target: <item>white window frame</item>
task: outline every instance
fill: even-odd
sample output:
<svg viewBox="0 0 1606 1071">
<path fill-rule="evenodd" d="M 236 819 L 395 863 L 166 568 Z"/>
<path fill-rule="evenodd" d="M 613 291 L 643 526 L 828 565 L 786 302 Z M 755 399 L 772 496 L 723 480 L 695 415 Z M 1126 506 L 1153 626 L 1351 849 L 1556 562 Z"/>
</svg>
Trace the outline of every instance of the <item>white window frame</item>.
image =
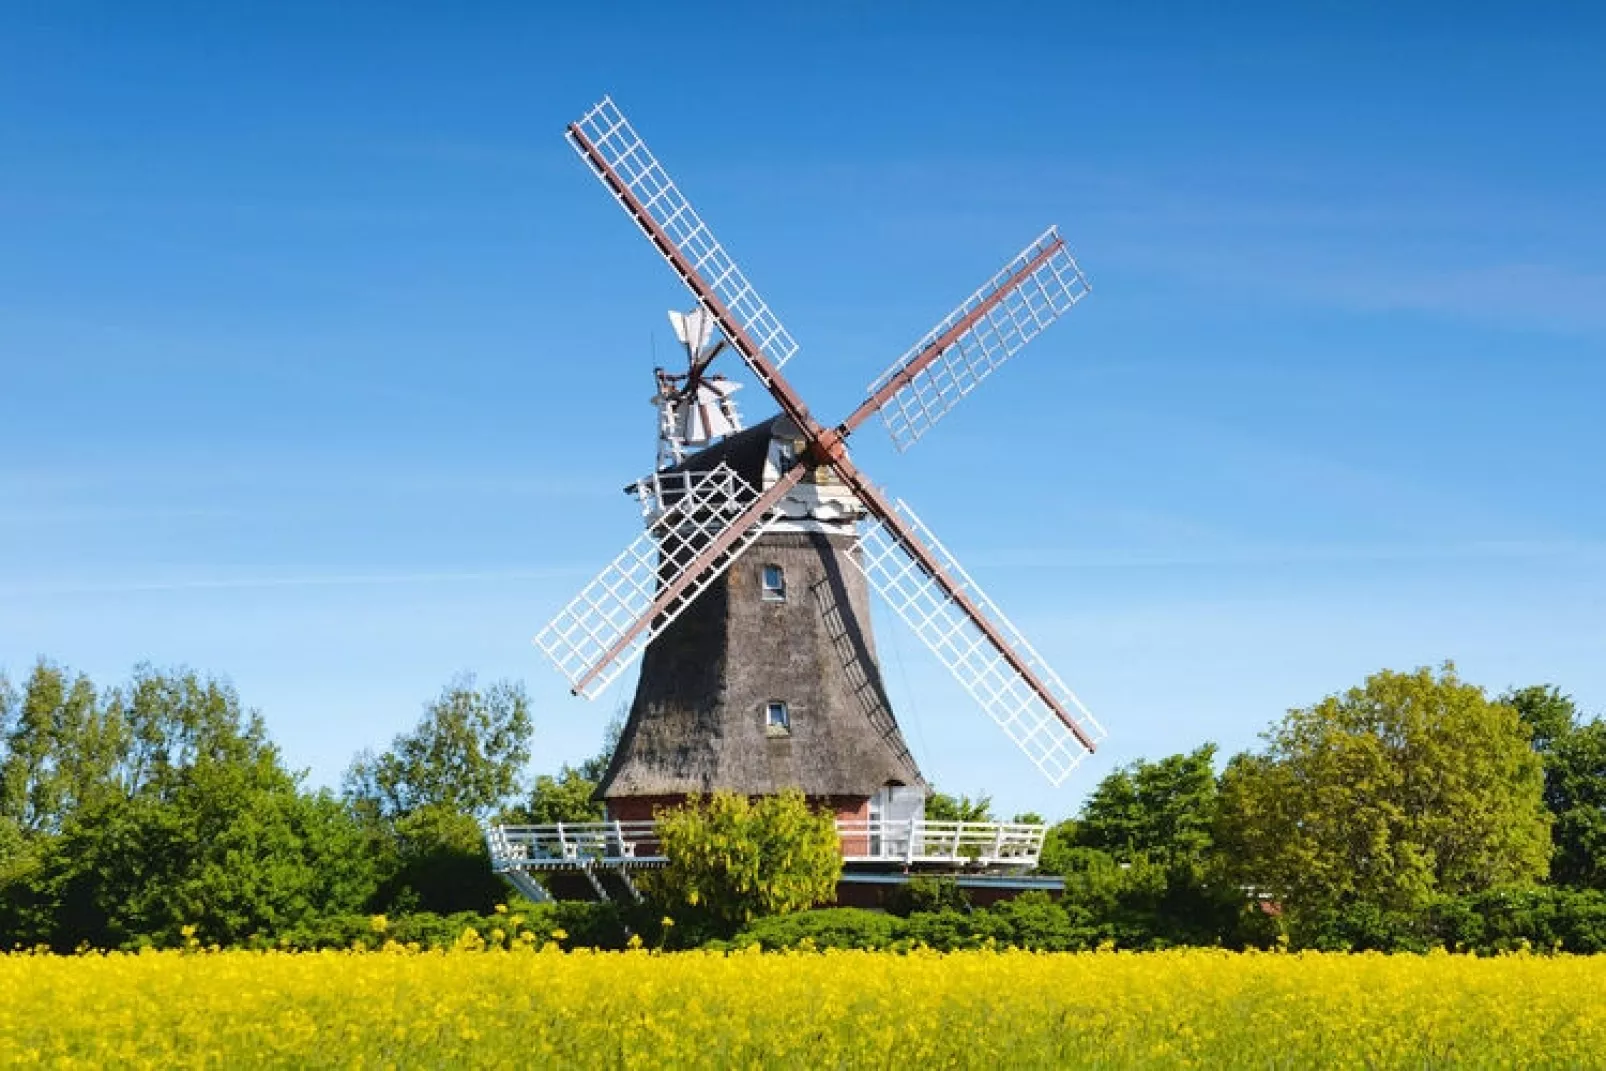
<svg viewBox="0 0 1606 1071">
<path fill-rule="evenodd" d="M 777 563 L 768 563 L 760 566 L 760 579 L 761 597 L 766 601 L 786 602 L 786 581 L 784 568 Z M 772 569 L 779 582 L 778 586 L 772 586 L 769 582 Z"/>
<path fill-rule="evenodd" d="M 773 699 L 766 702 L 764 710 L 766 732 L 773 734 L 789 734 L 791 730 L 790 714 L 789 705 L 783 700 Z M 778 708 L 780 718 L 777 722 L 775 715 Z"/>
</svg>

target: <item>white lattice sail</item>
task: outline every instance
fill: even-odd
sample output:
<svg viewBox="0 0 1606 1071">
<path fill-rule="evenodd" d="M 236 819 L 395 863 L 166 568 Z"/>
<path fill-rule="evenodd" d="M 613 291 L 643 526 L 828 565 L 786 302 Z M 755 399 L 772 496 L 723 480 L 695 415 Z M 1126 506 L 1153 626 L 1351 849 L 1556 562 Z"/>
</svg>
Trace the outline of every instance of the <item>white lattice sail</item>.
<svg viewBox="0 0 1606 1071">
<path fill-rule="evenodd" d="M 1026 754 L 1050 782 L 1059 786 L 1089 751 L 985 633 L 905 550 L 894 533 L 878 520 L 872 519 L 861 534 L 858 563 L 874 590 L 883 597 L 1003 731 Z M 896 504 L 901 519 L 926 543 L 952 578 L 1082 730 L 1095 744 L 1106 732 L 1028 642 L 903 502 Z"/>
<path fill-rule="evenodd" d="M 550 658 L 578 694 L 594 699 L 630 662 L 779 518 L 773 510 L 751 526 L 620 651 L 598 675 L 586 677 L 649 611 L 659 592 L 681 576 L 705 548 L 759 498 L 759 491 L 723 463 L 707 472 L 692 474 L 665 509 L 650 519 L 645 530 L 535 637 L 534 643 Z"/>
<path fill-rule="evenodd" d="M 685 260 L 687 265 L 719 299 L 754 344 L 779 368 L 797 352 L 797 344 L 699 216 L 611 99 L 606 97 L 574 124 L 627 190 L 629 199 L 610 186 L 611 193 L 652 239 L 652 231 L 631 204 L 631 197 Z M 658 250 L 702 301 L 699 289 L 664 248 Z M 584 145 L 571 135 L 570 140 L 583 157 L 587 156 Z"/>
<path fill-rule="evenodd" d="M 911 378 L 879 411 L 898 450 L 906 450 L 985 378 L 1085 296 L 1090 290 L 1088 281 L 1052 226 L 912 347 L 868 388 L 872 396 L 908 366 L 965 324 L 934 361 Z"/>
</svg>

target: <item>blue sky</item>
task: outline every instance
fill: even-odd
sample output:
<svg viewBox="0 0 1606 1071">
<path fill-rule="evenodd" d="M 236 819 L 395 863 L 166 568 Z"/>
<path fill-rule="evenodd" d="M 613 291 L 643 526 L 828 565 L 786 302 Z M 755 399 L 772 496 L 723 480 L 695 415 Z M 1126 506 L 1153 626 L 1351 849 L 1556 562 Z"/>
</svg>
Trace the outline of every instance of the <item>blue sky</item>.
<svg viewBox="0 0 1606 1071">
<path fill-rule="evenodd" d="M 652 465 L 651 368 L 672 346 L 663 310 L 688 305 L 674 280 L 560 138 L 565 123 L 611 92 L 803 345 L 787 371 L 823 417 L 846 412 L 885 365 L 1048 223 L 1059 223 L 1095 291 L 905 456 L 866 426 L 854 455 L 886 488 L 909 500 L 1110 728 L 1109 744 L 1059 791 L 1049 789 L 893 620 L 878 621 L 885 673 L 917 757 L 938 785 L 1059 816 L 1115 764 L 1214 742 L 1240 750 L 1283 711 L 1359 682 L 1369 671 L 1451 660 L 1490 689 L 1552 680 L 1592 709 L 1606 708 L 1606 429 L 1606 177 L 1604 23 L 1589 7 L 1236 6 L 1190 17 L 1147 5 L 811 6 L 808 13 L 683 8 L 381 5 L 21 4 L 0 9 L 0 667 L 20 676 L 41 653 L 110 682 L 144 659 L 229 675 L 314 783 L 334 783 L 355 749 L 388 741 L 456 671 L 525 680 L 536 707 L 538 768 L 590 753 L 629 681 L 594 705 L 572 699 L 528 639 L 637 529 L 623 485 Z"/>
</svg>

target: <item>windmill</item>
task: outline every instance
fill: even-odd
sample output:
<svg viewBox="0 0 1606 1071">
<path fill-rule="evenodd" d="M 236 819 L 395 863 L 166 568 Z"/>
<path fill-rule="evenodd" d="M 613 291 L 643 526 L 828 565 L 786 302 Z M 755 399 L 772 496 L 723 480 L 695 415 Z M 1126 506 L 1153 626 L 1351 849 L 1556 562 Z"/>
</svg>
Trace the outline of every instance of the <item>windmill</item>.
<svg viewBox="0 0 1606 1071">
<path fill-rule="evenodd" d="M 879 415 L 899 452 L 913 445 L 965 395 L 1089 292 L 1088 282 L 1055 229 L 1043 233 L 891 365 L 857 408 L 836 425 L 817 420 L 781 371 L 799 347 L 610 98 L 568 126 L 567 139 L 694 296 L 696 308 L 670 317 L 689 359 L 684 376 L 657 371 L 660 441 L 658 469 L 632 486 L 642 505 L 646 529 L 535 638 L 578 695 L 594 699 L 635 657 L 646 652 L 631 713 L 600 791 L 614 820 L 646 820 L 657 805 L 719 787 L 756 795 L 796 785 L 846 819 L 911 814 L 927 790 L 887 704 L 869 627 L 868 589 L 875 589 L 1050 782 L 1058 786 L 1104 735 L 1094 718 L 908 507 L 888 497 L 851 459 L 845 444 L 871 418 Z M 708 373 L 712 359 L 733 349 L 779 407 L 777 416 L 744 429 L 729 402 L 732 384 Z"/>
</svg>

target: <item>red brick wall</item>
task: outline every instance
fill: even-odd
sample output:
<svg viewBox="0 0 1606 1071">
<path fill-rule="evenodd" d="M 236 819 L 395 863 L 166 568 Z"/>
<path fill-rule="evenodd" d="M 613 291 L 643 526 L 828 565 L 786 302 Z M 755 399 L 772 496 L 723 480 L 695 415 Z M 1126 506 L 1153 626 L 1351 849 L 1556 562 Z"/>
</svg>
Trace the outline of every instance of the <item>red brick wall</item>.
<svg viewBox="0 0 1606 1071">
<path fill-rule="evenodd" d="M 869 797 L 837 797 L 822 801 L 814 801 L 831 807 L 834 811 L 837 820 L 867 821 L 869 817 Z M 842 837 L 842 850 L 845 855 L 862 855 L 868 852 L 868 834 L 854 834 Z"/>
<path fill-rule="evenodd" d="M 607 800 L 607 816 L 609 820 L 627 821 L 650 820 L 655 816 L 654 812 L 660 808 L 676 806 L 685 801 L 683 796 L 667 796 L 665 797 L 632 797 Z"/>
</svg>

